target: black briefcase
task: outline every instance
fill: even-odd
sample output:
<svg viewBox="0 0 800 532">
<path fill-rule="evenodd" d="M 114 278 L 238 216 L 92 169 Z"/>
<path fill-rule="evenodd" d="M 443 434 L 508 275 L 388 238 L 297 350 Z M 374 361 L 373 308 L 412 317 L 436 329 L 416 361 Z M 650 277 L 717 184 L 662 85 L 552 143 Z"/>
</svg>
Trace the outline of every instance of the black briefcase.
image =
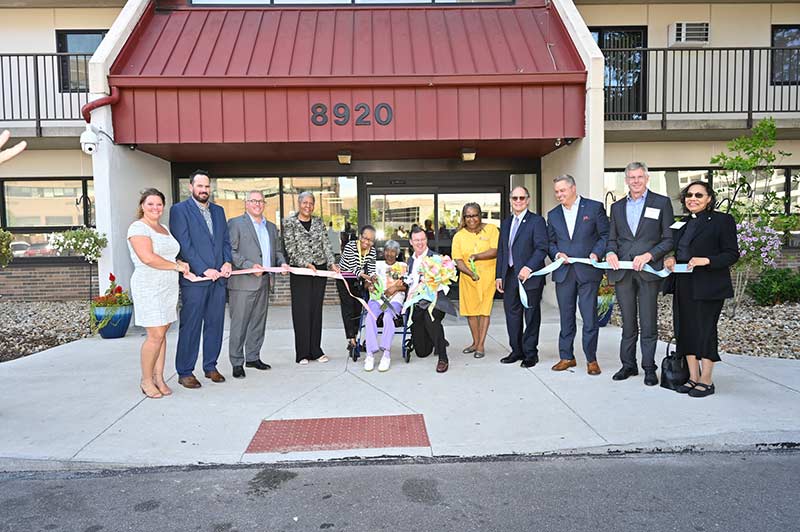
<svg viewBox="0 0 800 532">
<path fill-rule="evenodd" d="M 686 383 L 689 379 L 689 369 L 685 357 L 677 355 L 675 351 L 670 350 L 674 338 L 667 344 L 666 351 L 666 355 L 662 361 L 661 366 L 661 373 L 660 386 L 674 391 L 678 387 Z"/>
</svg>

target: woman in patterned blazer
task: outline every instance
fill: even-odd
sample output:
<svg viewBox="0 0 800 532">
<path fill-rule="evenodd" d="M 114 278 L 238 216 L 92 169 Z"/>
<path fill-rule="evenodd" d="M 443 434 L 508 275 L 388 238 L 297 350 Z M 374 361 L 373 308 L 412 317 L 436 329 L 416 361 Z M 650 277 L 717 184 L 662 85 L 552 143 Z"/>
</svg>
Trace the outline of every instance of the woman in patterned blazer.
<svg viewBox="0 0 800 532">
<path fill-rule="evenodd" d="M 329 241 L 326 228 L 321 218 L 314 216 L 315 198 L 311 192 L 305 191 L 298 196 L 298 213 L 283 220 L 283 234 L 285 254 L 290 266 L 308 268 L 315 271 L 328 269 L 339 272 Z M 309 360 L 329 361 L 321 348 L 322 308 L 327 281 L 325 277 L 299 275 L 291 274 L 290 281 L 293 326 L 295 340 L 296 362 L 300 364 L 308 364 Z"/>
</svg>

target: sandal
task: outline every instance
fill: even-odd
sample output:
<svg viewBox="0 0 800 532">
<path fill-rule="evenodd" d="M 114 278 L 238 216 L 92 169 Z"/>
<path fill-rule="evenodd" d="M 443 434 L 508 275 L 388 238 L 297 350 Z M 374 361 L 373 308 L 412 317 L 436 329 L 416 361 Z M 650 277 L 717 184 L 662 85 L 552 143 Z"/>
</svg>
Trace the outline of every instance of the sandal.
<svg viewBox="0 0 800 532">
<path fill-rule="evenodd" d="M 679 386 L 674 390 L 678 393 L 683 394 L 688 394 L 690 390 L 694 389 L 694 387 L 698 385 L 697 384 L 696 382 L 690 379 L 684 384 Z"/>
<path fill-rule="evenodd" d="M 143 394 L 147 397 L 153 399 L 159 399 L 163 397 L 163 394 L 156 389 L 156 393 L 152 394 L 147 393 L 142 385 L 140 385 L 140 388 Z"/>
<path fill-rule="evenodd" d="M 167 396 L 172 395 L 173 392 L 165 382 L 156 382 L 154 383 L 156 387 L 163 396 Z"/>
<path fill-rule="evenodd" d="M 316 359 L 316 360 L 321 363 L 325 363 L 329 362 L 329 357 L 328 359 L 327 355 L 323 355 Z"/>
<path fill-rule="evenodd" d="M 484 357 L 485 355 L 485 353 L 481 351 L 479 351 L 475 350 L 473 356 L 475 357 L 473 358 L 479 359 Z"/>
<path fill-rule="evenodd" d="M 689 391 L 688 394 L 690 397 L 694 397 L 698 398 L 705 397 L 711 395 L 715 393 L 715 387 L 713 383 L 709 385 L 704 383 L 696 383 L 694 388 Z"/>
<path fill-rule="evenodd" d="M 465 354 L 471 354 L 476 352 L 475 346 L 471 345 L 462 350 L 462 353 Z"/>
</svg>

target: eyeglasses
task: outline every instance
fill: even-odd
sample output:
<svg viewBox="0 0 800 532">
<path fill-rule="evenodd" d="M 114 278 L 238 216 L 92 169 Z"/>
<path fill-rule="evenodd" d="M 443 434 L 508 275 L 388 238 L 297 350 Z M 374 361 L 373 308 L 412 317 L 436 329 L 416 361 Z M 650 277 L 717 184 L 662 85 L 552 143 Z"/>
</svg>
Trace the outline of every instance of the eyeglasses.
<svg viewBox="0 0 800 532">
<path fill-rule="evenodd" d="M 527 196 L 511 196 L 511 199 L 514 201 L 522 201 L 527 199 L 529 197 Z"/>
<path fill-rule="evenodd" d="M 248 199 L 247 202 L 250 203 L 254 204 L 258 204 L 260 205 L 265 203 L 265 201 L 263 200 Z"/>
<path fill-rule="evenodd" d="M 702 199 L 702 198 L 707 196 L 707 194 L 700 192 L 693 193 L 689 192 L 684 196 L 688 199 L 689 198 L 693 198 Z"/>
<path fill-rule="evenodd" d="M 467 214 L 463 216 L 465 217 L 463 218 L 480 218 L 481 215 L 479 214 Z"/>
</svg>

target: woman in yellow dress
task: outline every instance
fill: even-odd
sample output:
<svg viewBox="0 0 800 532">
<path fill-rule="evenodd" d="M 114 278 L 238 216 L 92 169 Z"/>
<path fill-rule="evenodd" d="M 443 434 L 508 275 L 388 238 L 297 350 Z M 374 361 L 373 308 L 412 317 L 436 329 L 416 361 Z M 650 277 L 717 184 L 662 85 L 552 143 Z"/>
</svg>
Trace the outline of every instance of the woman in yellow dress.
<svg viewBox="0 0 800 532">
<path fill-rule="evenodd" d="M 472 344 L 463 349 L 464 354 L 473 354 L 475 358 L 483 358 L 485 354 L 485 342 L 490 322 L 490 317 L 495 291 L 495 271 L 499 231 L 497 227 L 483 222 L 480 204 L 470 202 L 464 205 L 459 228 L 452 241 L 452 257 L 461 273 L 459 283 L 459 302 L 461 315 L 467 316 L 468 322 L 472 337 Z"/>
</svg>

